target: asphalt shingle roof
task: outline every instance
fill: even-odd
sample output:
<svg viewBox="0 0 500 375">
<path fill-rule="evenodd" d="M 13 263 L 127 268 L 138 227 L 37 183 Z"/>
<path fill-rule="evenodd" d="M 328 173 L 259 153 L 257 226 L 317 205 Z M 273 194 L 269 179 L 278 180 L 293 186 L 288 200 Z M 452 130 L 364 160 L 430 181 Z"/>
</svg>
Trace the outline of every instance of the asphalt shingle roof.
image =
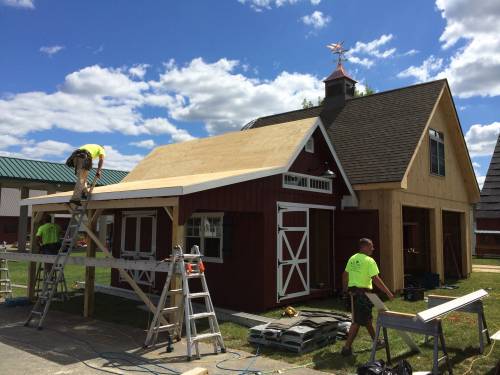
<svg viewBox="0 0 500 375">
<path fill-rule="evenodd" d="M 476 218 L 500 218 L 500 136 L 499 136 L 488 170 L 483 187 L 481 191 L 480 200 L 476 208 Z"/>
<path fill-rule="evenodd" d="M 5 179 L 29 181 L 45 183 L 70 184 L 74 184 L 76 180 L 74 173 L 74 169 L 68 167 L 64 164 L 60 163 L 35 160 L 24 159 L 8 157 L 0 157 L 0 179 Z M 128 172 L 119 170 L 103 169 L 101 177 L 97 182 L 97 186 L 113 184 L 120 182 L 126 176 Z M 90 181 L 95 176 L 95 169 L 92 169 L 89 174 Z"/>
<path fill-rule="evenodd" d="M 352 184 L 376 183 L 401 181 L 432 111 L 443 88 L 446 84 L 446 80 L 439 80 L 347 100 L 344 107 L 331 110 L 320 106 L 260 118 L 251 123 L 252 128 L 270 125 L 304 118 L 321 116 L 324 125 L 345 170 Z"/>
</svg>

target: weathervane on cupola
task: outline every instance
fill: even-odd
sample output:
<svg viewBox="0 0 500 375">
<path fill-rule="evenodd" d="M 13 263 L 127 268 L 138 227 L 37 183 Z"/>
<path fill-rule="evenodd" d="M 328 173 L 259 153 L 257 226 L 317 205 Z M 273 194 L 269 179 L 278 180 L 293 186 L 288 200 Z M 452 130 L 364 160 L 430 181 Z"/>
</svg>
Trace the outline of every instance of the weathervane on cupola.
<svg viewBox="0 0 500 375">
<path fill-rule="evenodd" d="M 337 64 L 342 64 L 342 61 L 346 61 L 348 59 L 344 56 L 349 50 L 343 48 L 344 41 L 336 43 L 331 43 L 326 46 L 332 53 L 337 55 Z"/>
<path fill-rule="evenodd" d="M 337 65 L 335 70 L 323 81 L 325 84 L 325 99 L 324 103 L 325 109 L 330 109 L 344 106 L 346 100 L 353 98 L 355 93 L 355 87 L 356 81 L 349 76 L 344 69 L 342 62 L 347 60 L 345 55 L 349 51 L 343 47 L 344 41 L 341 42 L 328 44 L 326 47 L 334 54 L 337 55 Z"/>
</svg>

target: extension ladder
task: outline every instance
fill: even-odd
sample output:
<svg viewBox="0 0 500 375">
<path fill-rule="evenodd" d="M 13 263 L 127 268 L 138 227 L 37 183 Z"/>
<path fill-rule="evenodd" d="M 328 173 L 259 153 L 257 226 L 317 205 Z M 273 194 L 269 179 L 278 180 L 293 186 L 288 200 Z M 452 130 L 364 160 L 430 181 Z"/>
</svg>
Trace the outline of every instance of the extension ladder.
<svg viewBox="0 0 500 375">
<path fill-rule="evenodd" d="M 161 294 L 153 319 L 149 328 L 145 343 L 145 348 L 156 344 L 160 332 L 168 332 L 167 351 L 172 351 L 172 336 L 180 340 L 184 318 L 186 335 L 188 360 L 192 360 L 194 348 L 197 358 L 200 358 L 199 342 L 203 340 L 213 340 L 215 355 L 219 352 L 225 353 L 226 351 L 208 288 L 204 272 L 204 268 L 198 246 L 193 246 L 190 254 L 183 254 L 181 246 L 176 246 L 169 260 L 170 264 L 166 281 Z M 208 319 L 209 329 L 208 333 L 198 334 L 197 330 L 196 321 L 202 319 Z M 203 299 L 206 311 L 194 313 L 192 299 Z M 202 291 L 194 293 L 190 292 L 189 280 L 200 279 Z M 183 299 L 178 298 L 178 305 L 166 307 L 167 297 L 171 298 L 182 292 Z M 172 279 L 180 275 L 182 283 L 182 289 L 171 289 Z M 171 318 L 166 320 L 170 323 L 163 326 L 160 319 L 168 314 Z"/>
<path fill-rule="evenodd" d="M 46 265 L 42 262 L 40 262 L 37 267 L 35 287 L 35 297 L 39 298 L 43 289 L 43 283 L 47 274 L 51 271 L 46 271 Z M 56 286 L 55 295 L 53 300 L 60 301 L 64 301 L 69 299 L 67 285 L 63 271 L 60 282 Z M 60 296 L 59 299 L 55 296 Z"/>
<path fill-rule="evenodd" d="M 8 266 L 8 261 L 5 259 L 0 259 L 0 297 L 4 297 L 5 298 L 9 297 L 12 298 L 12 287 Z M 6 252 L 6 249 L 5 251 L 2 252 Z"/>
<path fill-rule="evenodd" d="M 97 179 L 95 176 L 86 198 L 81 206 L 77 206 L 71 210 L 72 214 L 70 221 L 67 228 L 60 248 L 50 271 L 46 273 L 44 279 L 40 294 L 24 325 L 27 327 L 36 316 L 38 319 L 37 329 L 42 329 L 44 320 L 49 310 L 51 302 L 56 294 L 58 286 L 64 279 L 64 268 L 75 246 L 79 231 L 85 217 L 88 204 L 90 200 L 92 191 L 95 185 Z"/>
</svg>

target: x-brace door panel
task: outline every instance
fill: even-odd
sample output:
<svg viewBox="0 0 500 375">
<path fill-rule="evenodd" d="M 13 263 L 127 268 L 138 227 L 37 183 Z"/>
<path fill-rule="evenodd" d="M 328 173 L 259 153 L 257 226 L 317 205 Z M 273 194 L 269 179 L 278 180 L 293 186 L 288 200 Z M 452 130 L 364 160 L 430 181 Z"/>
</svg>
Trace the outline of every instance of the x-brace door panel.
<svg viewBox="0 0 500 375">
<path fill-rule="evenodd" d="M 277 220 L 277 301 L 279 302 L 286 299 L 310 294 L 309 273 L 309 213 L 308 208 L 300 207 L 289 204 L 285 205 L 278 205 Z"/>
</svg>

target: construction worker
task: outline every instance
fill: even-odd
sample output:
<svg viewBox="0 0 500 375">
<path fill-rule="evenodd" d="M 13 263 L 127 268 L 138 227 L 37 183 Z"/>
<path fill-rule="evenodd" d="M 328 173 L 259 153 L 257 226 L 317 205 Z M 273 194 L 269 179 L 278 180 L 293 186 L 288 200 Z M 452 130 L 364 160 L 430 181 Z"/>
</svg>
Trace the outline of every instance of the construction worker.
<svg viewBox="0 0 500 375">
<path fill-rule="evenodd" d="M 36 233 L 36 240 L 40 247 L 40 253 L 48 255 L 56 255 L 58 252 L 61 244 L 60 241 L 61 229 L 59 225 L 55 223 L 52 223 L 49 215 L 45 214 L 45 215 L 42 219 L 43 224 L 39 227 Z M 46 262 L 45 267 L 45 273 L 49 272 L 51 268 L 51 264 Z"/>
<path fill-rule="evenodd" d="M 96 173 L 96 178 L 100 178 L 105 155 L 105 151 L 103 146 L 96 144 L 85 144 L 74 151 L 66 162 L 67 165 L 75 168 L 75 174 L 77 178 L 72 198 L 71 198 L 70 203 L 77 205 L 81 205 L 81 198 L 86 199 L 88 192 L 87 180 L 89 171 L 92 168 L 93 160 L 99 157 L 98 167 Z"/>
<path fill-rule="evenodd" d="M 373 340 L 375 338 L 375 332 L 373 326 L 372 310 L 373 305 L 364 292 L 372 292 L 374 283 L 391 301 L 394 297 L 379 276 L 379 270 L 375 260 L 371 257 L 374 251 L 373 242 L 367 238 L 363 238 L 359 240 L 359 251 L 348 260 L 343 276 L 343 288 L 344 292 L 348 291 L 351 297 L 352 323 L 350 327 L 345 345 L 340 353 L 344 356 L 348 356 L 352 355 L 352 344 L 357 335 L 360 326 L 365 326 Z M 378 344 L 379 348 L 384 347 L 385 343 L 381 339 Z"/>
</svg>

